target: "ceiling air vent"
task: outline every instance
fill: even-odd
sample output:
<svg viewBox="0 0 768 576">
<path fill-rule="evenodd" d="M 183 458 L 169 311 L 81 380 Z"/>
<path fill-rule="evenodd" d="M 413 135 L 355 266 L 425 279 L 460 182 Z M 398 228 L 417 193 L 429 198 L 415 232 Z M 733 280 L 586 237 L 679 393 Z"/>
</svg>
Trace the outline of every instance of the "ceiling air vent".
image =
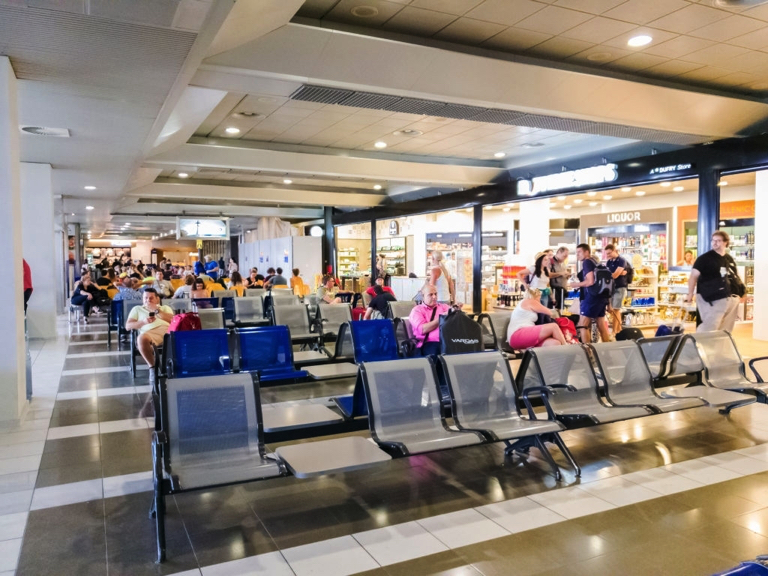
<svg viewBox="0 0 768 576">
<path fill-rule="evenodd" d="M 768 0 L 715 0 L 715 5 L 719 6 L 728 7 L 750 7 L 768 3 Z"/>
<path fill-rule="evenodd" d="M 68 129 L 64 128 L 43 127 L 37 126 L 20 126 L 20 130 L 25 133 L 38 136 L 59 137 L 67 138 L 70 137 L 70 133 Z"/>
</svg>

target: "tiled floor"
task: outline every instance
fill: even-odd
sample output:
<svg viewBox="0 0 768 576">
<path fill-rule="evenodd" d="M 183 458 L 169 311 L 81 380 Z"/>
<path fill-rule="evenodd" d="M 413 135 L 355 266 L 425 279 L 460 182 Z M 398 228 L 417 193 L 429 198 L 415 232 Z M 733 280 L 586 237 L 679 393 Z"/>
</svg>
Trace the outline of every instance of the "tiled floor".
<svg viewBox="0 0 768 576">
<path fill-rule="evenodd" d="M 727 418 L 706 407 L 563 433 L 584 472 L 579 480 L 569 470 L 558 484 L 540 460 L 505 459 L 501 446 L 488 445 L 396 460 L 378 468 L 305 480 L 282 478 L 168 498 L 168 563 L 154 564 L 154 526 L 147 516 L 150 500 L 150 423 L 136 417 L 148 390 L 145 370 L 134 380 L 128 371 L 128 356 L 115 348 L 107 351 L 104 324 L 97 320 L 54 342 L 33 342 L 35 396 L 28 421 L 0 437 L 0 574 L 58 574 L 311 575 L 376 574 L 382 575 L 711 574 L 768 551 L 768 406 L 755 404 L 736 410 Z M 326 402 L 329 397 L 350 391 L 354 383 L 350 379 L 263 389 L 262 402 Z M 745 356 L 756 356 L 768 347 L 749 339 L 744 325 L 736 333 Z"/>
</svg>

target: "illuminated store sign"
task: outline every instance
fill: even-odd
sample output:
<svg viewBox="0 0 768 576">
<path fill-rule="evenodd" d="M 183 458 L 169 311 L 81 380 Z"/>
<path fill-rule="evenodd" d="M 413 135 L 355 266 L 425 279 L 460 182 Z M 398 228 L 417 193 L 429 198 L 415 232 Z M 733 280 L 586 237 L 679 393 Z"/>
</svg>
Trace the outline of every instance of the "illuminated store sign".
<svg viewBox="0 0 768 576">
<path fill-rule="evenodd" d="M 534 178 L 530 180 L 518 180 L 517 191 L 518 195 L 527 196 L 533 196 L 541 193 L 559 190 L 599 185 L 615 181 L 618 177 L 617 164 L 607 164 L 573 171 L 568 171 Z"/>
<path fill-rule="evenodd" d="M 650 170 L 650 175 L 663 174 L 692 169 L 693 165 L 689 163 L 685 164 L 676 164 L 668 166 L 661 167 L 657 167 Z"/>
</svg>

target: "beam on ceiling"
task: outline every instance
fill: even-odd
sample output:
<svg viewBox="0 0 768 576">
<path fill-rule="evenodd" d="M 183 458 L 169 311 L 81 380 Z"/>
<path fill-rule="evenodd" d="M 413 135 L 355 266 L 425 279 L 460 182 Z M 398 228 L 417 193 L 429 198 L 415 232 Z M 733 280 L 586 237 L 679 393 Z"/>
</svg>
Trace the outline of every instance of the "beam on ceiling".
<svg viewBox="0 0 768 576">
<path fill-rule="evenodd" d="M 202 204 L 162 203 L 138 203 L 131 206 L 125 206 L 111 215 L 117 218 L 127 216 L 142 216 L 146 218 L 157 217 L 159 222 L 166 221 L 168 217 L 184 216 L 197 217 L 255 217 L 270 216 L 282 218 L 301 219 L 316 219 L 322 217 L 323 209 L 290 207 L 292 206 L 270 207 L 230 206 L 222 205 L 213 206 Z"/>
<path fill-rule="evenodd" d="M 226 75 L 250 76 L 254 84 L 266 77 L 277 87 L 282 80 L 285 87 L 302 83 L 464 104 L 698 135 L 710 139 L 735 136 L 768 116 L 768 104 L 757 101 L 652 85 L 629 80 L 598 76 L 570 70 L 550 68 L 494 57 L 494 53 L 468 54 L 435 47 L 291 23 L 247 44 L 205 60 L 192 82 L 196 85 L 225 89 Z"/>
<path fill-rule="evenodd" d="M 333 156 L 241 147 L 236 147 L 229 144 L 223 146 L 208 144 L 186 144 L 174 150 L 164 152 L 146 160 L 145 165 L 153 167 L 174 168 L 182 167 L 197 168 L 201 167 L 229 169 L 258 170 L 290 174 L 301 174 L 332 177 L 357 177 L 375 181 L 380 180 L 437 185 L 470 186 L 482 185 L 492 181 L 500 172 L 498 168 L 471 166 L 454 164 L 448 165 L 353 157 L 337 155 Z"/>
<path fill-rule="evenodd" d="M 386 199 L 386 195 L 374 194 L 351 194 L 340 192 L 320 192 L 282 188 L 266 188 L 223 186 L 188 183 L 181 184 L 161 183 L 154 183 L 128 192 L 127 197 L 154 199 L 197 199 L 209 201 L 213 199 L 220 201 L 222 206 L 226 206 L 225 202 L 261 202 L 281 206 L 306 206 L 369 207 L 378 206 Z"/>
</svg>

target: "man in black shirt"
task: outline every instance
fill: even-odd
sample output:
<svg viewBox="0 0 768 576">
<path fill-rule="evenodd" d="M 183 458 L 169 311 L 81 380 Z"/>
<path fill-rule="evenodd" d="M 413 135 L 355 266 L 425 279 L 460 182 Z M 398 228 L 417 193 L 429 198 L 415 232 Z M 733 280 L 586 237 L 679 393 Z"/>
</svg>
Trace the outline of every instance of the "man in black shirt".
<svg viewBox="0 0 768 576">
<path fill-rule="evenodd" d="M 739 296 L 733 293 L 733 284 L 730 279 L 737 276 L 737 269 L 733 258 L 726 252 L 730 239 L 726 232 L 718 230 L 713 233 L 711 240 L 712 250 L 700 255 L 694 262 L 688 284 L 688 294 L 685 299 L 686 303 L 692 301 L 694 292 L 697 291 L 696 298 L 697 308 L 702 321 L 696 332 L 722 330 L 733 331 L 738 312 Z"/>
<path fill-rule="evenodd" d="M 626 297 L 628 285 L 626 275 L 627 262 L 621 257 L 613 244 L 608 244 L 604 249 L 604 253 L 608 259 L 606 265 L 610 271 L 614 280 L 614 289 L 609 302 L 608 314 L 610 314 L 614 335 L 618 333 L 621 329 L 621 310 L 623 306 L 623 302 Z"/>
<path fill-rule="evenodd" d="M 387 315 L 389 306 L 389 302 L 397 300 L 391 293 L 385 291 L 381 285 L 373 285 L 374 295 L 366 310 L 363 320 L 387 318 Z"/>
</svg>

